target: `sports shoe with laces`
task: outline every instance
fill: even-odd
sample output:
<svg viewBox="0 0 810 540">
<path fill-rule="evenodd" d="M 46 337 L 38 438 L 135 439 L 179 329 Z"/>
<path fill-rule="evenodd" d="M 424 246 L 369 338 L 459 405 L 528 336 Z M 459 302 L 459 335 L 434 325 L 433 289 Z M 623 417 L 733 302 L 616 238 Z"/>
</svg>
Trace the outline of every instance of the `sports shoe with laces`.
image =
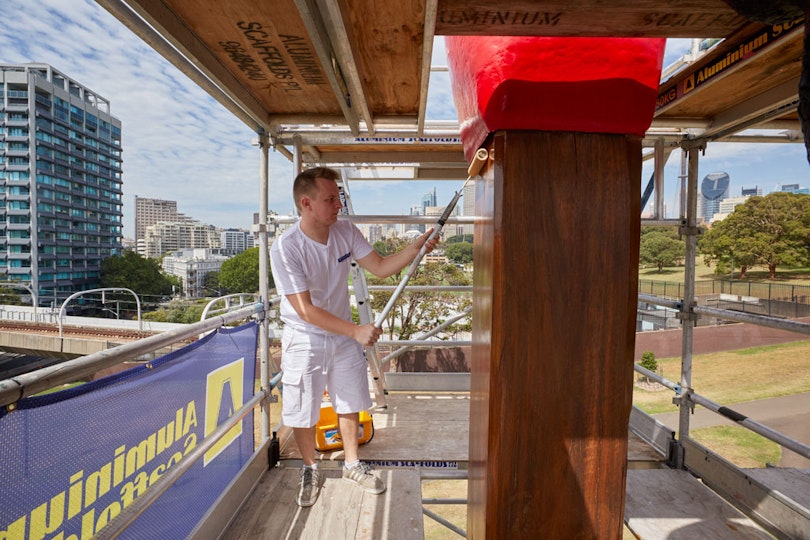
<svg viewBox="0 0 810 540">
<path fill-rule="evenodd" d="M 349 469 L 343 468 L 343 472 L 342 477 L 344 481 L 352 482 L 359 485 L 365 491 L 369 493 L 376 494 L 383 493 L 386 489 L 385 483 L 373 473 L 373 468 L 367 463 L 361 462 Z"/>
<path fill-rule="evenodd" d="M 303 467 L 300 474 L 299 489 L 297 500 L 297 504 L 302 507 L 312 506 L 318 498 L 320 485 L 319 470 L 307 467 Z"/>
</svg>

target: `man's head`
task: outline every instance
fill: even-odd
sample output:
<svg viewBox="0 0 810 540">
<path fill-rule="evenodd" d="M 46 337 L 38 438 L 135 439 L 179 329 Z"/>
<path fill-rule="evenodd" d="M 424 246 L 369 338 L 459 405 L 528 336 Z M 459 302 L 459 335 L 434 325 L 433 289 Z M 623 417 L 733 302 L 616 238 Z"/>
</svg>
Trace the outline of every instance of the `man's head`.
<svg viewBox="0 0 810 540">
<path fill-rule="evenodd" d="M 293 188 L 293 193 L 295 204 L 299 214 L 302 214 L 301 202 L 303 197 L 314 197 L 318 191 L 317 179 L 320 178 L 332 181 L 336 181 L 339 177 L 339 173 L 331 168 L 325 167 L 315 167 L 302 172 L 295 178 Z"/>
</svg>

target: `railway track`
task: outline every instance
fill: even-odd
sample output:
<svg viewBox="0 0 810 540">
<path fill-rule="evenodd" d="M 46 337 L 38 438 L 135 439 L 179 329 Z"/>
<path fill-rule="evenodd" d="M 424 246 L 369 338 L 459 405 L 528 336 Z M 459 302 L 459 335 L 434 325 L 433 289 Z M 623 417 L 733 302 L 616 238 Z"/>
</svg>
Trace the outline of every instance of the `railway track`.
<svg viewBox="0 0 810 540">
<path fill-rule="evenodd" d="M 135 341 L 155 334 L 157 332 L 121 329 L 97 328 L 62 325 L 62 335 L 66 337 L 116 341 Z M 59 324 L 33 323 L 10 321 L 0 321 L 0 332 L 29 333 L 45 335 L 59 335 Z"/>
</svg>

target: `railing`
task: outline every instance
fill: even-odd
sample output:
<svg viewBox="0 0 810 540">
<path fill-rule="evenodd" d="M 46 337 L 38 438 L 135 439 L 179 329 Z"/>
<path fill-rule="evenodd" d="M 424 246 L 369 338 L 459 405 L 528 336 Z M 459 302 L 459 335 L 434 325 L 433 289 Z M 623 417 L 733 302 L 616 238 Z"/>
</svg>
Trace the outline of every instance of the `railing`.
<svg viewBox="0 0 810 540">
<path fill-rule="evenodd" d="M 763 315 L 782 318 L 793 318 L 810 317 L 810 286 L 800 285 L 713 280 L 695 283 L 695 299 L 700 308 L 712 307 L 730 312 L 738 312 Z M 639 280 L 640 301 L 644 302 L 643 297 L 648 295 L 659 300 L 646 303 L 662 305 L 659 301 L 663 298 L 674 300 L 683 298 L 685 291 L 684 284 L 676 283 Z M 653 323 L 653 329 L 672 327 L 681 323 L 671 320 L 675 314 L 644 312 L 641 320 Z M 713 317 L 704 317 L 697 323 L 702 326 L 717 324 Z"/>
<path fill-rule="evenodd" d="M 769 283 L 735 280 L 721 280 L 695 281 L 695 296 L 701 296 L 725 294 L 759 298 L 764 301 L 779 301 L 803 304 L 810 304 L 810 285 L 787 284 L 781 283 Z M 670 282 L 639 279 L 639 292 L 651 294 L 667 298 L 682 298 L 684 294 L 684 284 L 679 282 Z"/>
<path fill-rule="evenodd" d="M 126 288 L 99 288 L 97 289 L 92 289 L 75 293 L 67 297 L 60 307 L 58 316 L 59 328 L 59 334 L 60 340 L 63 336 L 63 323 L 66 307 L 70 301 L 83 295 L 98 292 L 102 292 L 102 304 L 105 303 L 105 292 L 124 292 L 132 294 L 135 298 L 137 309 L 138 330 L 142 332 L 141 307 L 140 299 L 136 293 L 130 289 Z"/>
<path fill-rule="evenodd" d="M 467 505 L 467 498 L 422 498 L 422 513 L 431 519 L 460 536 L 466 539 L 467 535 L 465 530 L 458 527 L 453 523 L 425 507 L 425 505 Z M 431 471 L 421 470 L 420 475 L 421 481 L 432 480 L 468 480 L 468 473 L 466 470 L 458 471 Z"/>
<path fill-rule="evenodd" d="M 0 381 L 0 406 L 11 406 L 19 400 L 57 386 L 85 378 L 100 370 L 160 349 L 185 339 L 195 337 L 200 333 L 219 328 L 233 322 L 261 313 L 263 309 L 262 304 L 255 304 L 245 308 L 181 328 L 128 343 L 116 347 L 64 362 L 6 380 Z"/>
</svg>

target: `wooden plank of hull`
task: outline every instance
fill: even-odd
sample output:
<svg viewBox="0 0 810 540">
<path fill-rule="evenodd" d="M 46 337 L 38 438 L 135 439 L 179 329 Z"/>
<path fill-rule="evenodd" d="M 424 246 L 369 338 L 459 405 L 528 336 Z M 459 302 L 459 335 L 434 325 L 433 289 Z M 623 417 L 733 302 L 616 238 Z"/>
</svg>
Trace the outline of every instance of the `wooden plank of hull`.
<svg viewBox="0 0 810 540">
<path fill-rule="evenodd" d="M 617 538 L 621 536 L 627 453 L 627 429 L 632 396 L 632 367 L 637 289 L 640 195 L 640 141 L 620 135 L 519 131 L 502 131 L 494 134 L 494 165 L 476 185 L 476 216 L 482 216 L 475 229 L 474 338 L 471 384 L 468 532 L 472 538 Z"/>
</svg>

